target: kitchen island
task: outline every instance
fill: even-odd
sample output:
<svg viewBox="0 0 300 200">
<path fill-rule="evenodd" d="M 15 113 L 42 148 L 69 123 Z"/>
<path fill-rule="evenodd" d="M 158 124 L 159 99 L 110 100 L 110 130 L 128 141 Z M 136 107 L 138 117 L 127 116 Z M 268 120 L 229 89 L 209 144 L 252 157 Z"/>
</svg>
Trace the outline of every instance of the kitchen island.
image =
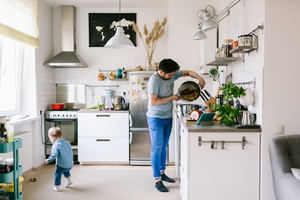
<svg viewBox="0 0 300 200">
<path fill-rule="evenodd" d="M 174 108 L 174 122 L 175 144 L 176 148 L 175 155 L 175 159 L 177 174 L 180 180 L 180 187 L 181 195 L 183 200 L 196 200 L 201 199 L 220 200 L 218 199 L 231 200 L 239 199 L 248 200 L 259 200 L 259 180 L 260 158 L 260 129 L 239 129 L 223 125 L 203 126 L 197 126 L 194 124 L 187 124 L 185 120 L 181 115 L 180 111 Z"/>
</svg>

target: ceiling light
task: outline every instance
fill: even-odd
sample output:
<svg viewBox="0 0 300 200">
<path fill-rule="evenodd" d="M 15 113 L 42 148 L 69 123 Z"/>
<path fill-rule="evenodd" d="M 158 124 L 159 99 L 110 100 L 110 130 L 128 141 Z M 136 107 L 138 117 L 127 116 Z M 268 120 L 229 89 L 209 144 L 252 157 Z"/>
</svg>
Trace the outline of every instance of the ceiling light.
<svg viewBox="0 0 300 200">
<path fill-rule="evenodd" d="M 206 34 L 205 33 L 202 29 L 202 24 L 200 24 L 202 23 L 198 24 L 198 31 L 194 34 L 193 39 L 196 40 L 202 40 L 207 38 Z"/>
<path fill-rule="evenodd" d="M 116 30 L 116 34 L 110 39 L 108 41 L 105 45 L 105 47 L 116 48 L 123 48 L 134 47 L 134 45 L 130 39 L 125 35 L 123 27 L 121 25 L 121 16 L 120 18 L 121 10 L 121 0 L 119 0 L 119 24 Z"/>
</svg>

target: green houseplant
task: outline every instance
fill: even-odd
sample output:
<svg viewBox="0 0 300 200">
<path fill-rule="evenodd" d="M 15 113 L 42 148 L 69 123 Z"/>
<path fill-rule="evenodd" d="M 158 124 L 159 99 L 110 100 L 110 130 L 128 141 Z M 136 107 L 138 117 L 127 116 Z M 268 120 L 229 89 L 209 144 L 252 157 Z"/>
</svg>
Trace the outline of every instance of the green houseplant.
<svg viewBox="0 0 300 200">
<path fill-rule="evenodd" d="M 223 102 L 227 102 L 225 104 L 221 105 L 222 106 L 216 104 L 214 107 L 213 111 L 216 112 L 218 112 L 218 115 L 221 116 L 221 123 L 224 123 L 228 125 L 229 126 L 231 126 L 235 124 L 235 119 L 238 115 L 239 113 L 239 109 L 234 108 L 231 104 L 233 102 L 234 98 L 238 98 L 245 95 L 245 89 L 241 87 L 239 87 L 235 85 L 231 82 L 228 82 L 230 83 L 224 85 L 221 89 L 223 92 Z"/>
</svg>

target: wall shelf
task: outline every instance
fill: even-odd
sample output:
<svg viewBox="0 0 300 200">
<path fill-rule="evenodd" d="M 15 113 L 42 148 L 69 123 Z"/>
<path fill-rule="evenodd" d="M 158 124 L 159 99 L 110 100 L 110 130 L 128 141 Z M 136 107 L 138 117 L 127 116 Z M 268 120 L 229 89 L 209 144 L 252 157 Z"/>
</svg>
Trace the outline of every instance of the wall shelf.
<svg viewBox="0 0 300 200">
<path fill-rule="evenodd" d="M 240 57 L 223 57 L 225 58 L 220 58 L 215 60 L 211 62 L 206 64 L 206 65 L 211 66 L 227 66 L 232 63 L 243 59 Z"/>
<path fill-rule="evenodd" d="M 251 49 L 238 46 L 239 47 L 236 47 L 231 50 L 230 51 L 231 54 L 240 54 L 243 53 L 241 54 L 246 53 L 251 53 L 249 52 L 259 49 L 257 48 L 253 48 Z"/>
</svg>

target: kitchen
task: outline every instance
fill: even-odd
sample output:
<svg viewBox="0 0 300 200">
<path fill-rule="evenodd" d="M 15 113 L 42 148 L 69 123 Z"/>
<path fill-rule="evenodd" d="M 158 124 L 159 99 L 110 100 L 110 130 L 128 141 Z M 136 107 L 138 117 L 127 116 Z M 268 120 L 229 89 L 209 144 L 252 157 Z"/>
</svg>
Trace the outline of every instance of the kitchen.
<svg viewBox="0 0 300 200">
<path fill-rule="evenodd" d="M 215 10 L 215 14 L 219 14 L 225 8 L 233 2 L 229 0 L 220 2 L 211 0 L 182 2 L 178 0 L 166 1 L 132 1 L 122 0 L 122 13 L 137 13 L 137 26 L 141 29 L 145 23 L 150 28 L 158 18 L 161 22 L 166 15 L 168 19 L 165 33 L 159 40 L 153 56 L 153 62 L 158 62 L 164 58 L 169 57 L 177 61 L 182 69 L 191 69 L 200 74 L 207 74 L 212 67 L 205 65 L 215 60 L 216 46 L 220 47 L 226 39 L 238 40 L 238 36 L 250 33 L 253 30 L 262 25 L 265 29 L 257 31 L 258 41 L 258 46 L 257 50 L 241 55 L 242 59 L 226 67 L 222 66 L 218 67 L 220 81 L 224 83 L 227 75 L 232 73 L 232 83 L 249 83 L 251 84 L 238 85 L 250 89 L 255 95 L 255 104 L 249 107 L 249 111 L 257 116 L 256 123 L 261 125 L 261 131 L 258 135 L 259 160 L 250 163 L 259 162 L 258 175 L 259 199 L 275 199 L 273 190 L 268 148 L 268 142 L 275 136 L 289 134 L 298 134 L 297 118 L 299 111 L 297 104 L 298 95 L 296 82 L 298 73 L 296 47 L 300 44 L 295 35 L 300 32 L 299 27 L 293 25 L 299 17 L 296 8 L 300 6 L 298 2 L 291 0 L 287 2 L 264 0 L 266 1 L 254 1 L 242 0 L 230 9 L 230 14 L 219 23 L 218 36 L 215 29 L 206 31 L 207 40 L 194 40 L 193 36 L 197 30 L 199 22 L 198 11 L 210 4 Z M 39 37 L 40 47 L 32 51 L 35 57 L 23 72 L 23 86 L 21 107 L 23 112 L 31 116 L 14 123 L 16 137 L 23 138 L 23 146 L 20 158 L 24 172 L 33 169 L 39 169 L 45 159 L 44 136 L 44 126 L 40 124 L 44 119 L 45 113 L 52 103 L 62 103 L 57 98 L 57 85 L 74 85 L 97 86 L 87 88 L 86 93 L 86 107 L 91 107 L 97 104 L 96 96 L 104 96 L 105 89 L 116 90 L 116 94 L 123 97 L 128 103 L 130 99 L 129 81 L 119 80 L 98 80 L 99 73 L 107 74 L 124 68 L 129 71 L 140 65 L 146 69 L 147 57 L 146 52 L 140 38 L 136 36 L 137 47 L 126 49 L 113 49 L 97 47 L 89 47 L 89 13 L 118 13 L 119 2 L 105 1 L 78 1 L 74 2 L 52 1 L 45 1 L 39 0 Z M 88 68 L 54 68 L 45 66 L 44 62 L 61 51 L 61 8 L 63 4 L 74 5 L 76 9 L 76 51 L 86 63 Z M 169 160 L 171 167 L 176 161 L 176 139 L 174 131 L 170 141 Z M 215 96 L 218 89 L 218 81 L 212 81 L 208 75 L 203 75 L 206 81 L 205 89 Z M 174 94 L 178 90 L 179 86 L 190 78 L 182 78 L 176 82 Z M 207 138 L 202 140 L 210 140 L 221 141 L 229 138 Z M 199 97 L 193 104 L 205 104 Z M 284 38 L 289 38 L 295 45 L 285 42 Z M 279 12 L 284 12 L 284 18 L 277 16 Z M 278 27 L 277 23 L 286 25 L 284 29 Z M 80 165 L 80 169 L 84 167 L 92 170 L 90 166 Z M 141 170 L 138 165 L 132 167 L 137 171 Z M 285 20 L 289 20 L 294 23 L 285 24 Z M 176 191 L 179 199 L 182 192 Z M 114 87 L 101 87 L 101 85 L 109 85 Z M 225 161 L 218 165 L 224 165 L 229 162 Z M 287 99 L 292 93 L 294 98 Z M 128 136 L 125 140 L 130 139 L 128 127 Z M 219 141 L 217 148 L 222 147 Z M 31 183 L 26 182 L 24 188 Z M 254 184 L 246 187 L 253 188 Z M 187 132 L 192 125 L 188 125 Z M 177 103 L 186 103 L 182 100 Z"/>
</svg>

